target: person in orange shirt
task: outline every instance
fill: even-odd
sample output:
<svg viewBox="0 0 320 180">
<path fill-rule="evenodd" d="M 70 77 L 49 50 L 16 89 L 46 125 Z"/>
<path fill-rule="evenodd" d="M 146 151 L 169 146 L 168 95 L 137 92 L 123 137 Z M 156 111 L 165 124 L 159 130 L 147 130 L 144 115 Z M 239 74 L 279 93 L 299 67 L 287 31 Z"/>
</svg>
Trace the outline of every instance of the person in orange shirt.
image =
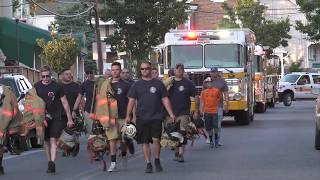
<svg viewBox="0 0 320 180">
<path fill-rule="evenodd" d="M 200 96 L 200 112 L 204 119 L 205 124 L 205 128 L 209 137 L 210 143 L 210 147 L 213 148 L 214 146 L 213 137 L 213 133 L 214 135 L 213 129 L 218 127 L 218 105 L 220 101 L 221 96 L 222 96 L 220 91 L 218 88 L 212 87 L 208 87 L 204 89 L 203 89 Z"/>
</svg>

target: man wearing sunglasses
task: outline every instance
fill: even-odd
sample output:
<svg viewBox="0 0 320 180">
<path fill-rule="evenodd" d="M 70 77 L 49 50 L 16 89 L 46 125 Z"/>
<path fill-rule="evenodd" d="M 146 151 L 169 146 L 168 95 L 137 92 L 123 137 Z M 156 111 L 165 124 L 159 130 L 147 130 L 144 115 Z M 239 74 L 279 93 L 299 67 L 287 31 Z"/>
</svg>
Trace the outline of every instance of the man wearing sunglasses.
<svg viewBox="0 0 320 180">
<path fill-rule="evenodd" d="M 131 114 L 133 109 L 136 102 L 137 101 L 136 124 L 137 128 L 137 140 L 138 144 L 142 144 L 144 155 L 145 160 L 147 164 L 146 168 L 145 173 L 153 173 L 153 168 L 151 162 L 151 152 L 150 143 L 154 143 L 153 153 L 155 158 L 154 162 L 156 172 L 160 172 L 163 170 L 160 161 L 160 140 L 162 132 L 162 121 L 164 117 L 164 106 L 173 121 L 175 120 L 175 116 L 174 116 L 168 96 L 168 93 L 164 85 L 161 81 L 156 79 L 152 79 L 151 74 L 151 62 L 143 62 L 140 67 L 142 78 L 135 83 L 130 89 L 128 94 L 129 100 L 127 110 L 126 119 L 126 123 L 129 123 L 131 120 Z"/>
<path fill-rule="evenodd" d="M 51 75 L 51 71 L 49 66 L 43 66 L 40 71 L 41 73 L 41 81 L 37 82 L 34 86 L 37 92 L 38 96 L 42 98 L 46 105 L 46 113 L 48 114 L 46 120 L 47 126 L 45 129 L 45 141 L 44 145 L 48 160 L 48 166 L 47 173 L 55 173 L 56 169 L 55 167 L 55 163 L 57 148 L 57 141 L 61 134 L 63 129 L 67 126 L 72 128 L 73 123 L 69 105 L 62 86 L 56 82 L 52 80 Z M 67 123 L 61 119 L 63 111 L 65 111 L 67 116 Z"/>
</svg>

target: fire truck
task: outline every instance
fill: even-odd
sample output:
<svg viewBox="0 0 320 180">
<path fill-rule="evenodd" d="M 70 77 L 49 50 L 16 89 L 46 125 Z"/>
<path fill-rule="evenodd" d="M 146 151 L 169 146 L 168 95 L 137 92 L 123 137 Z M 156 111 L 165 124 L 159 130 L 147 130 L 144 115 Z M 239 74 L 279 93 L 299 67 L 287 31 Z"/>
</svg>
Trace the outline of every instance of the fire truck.
<svg viewBox="0 0 320 180">
<path fill-rule="evenodd" d="M 265 69 L 265 64 L 266 66 L 264 52 L 262 47 L 258 45 L 256 45 L 255 48 L 255 54 L 254 65 L 255 75 L 254 82 L 254 86 L 255 92 L 254 90 L 255 96 L 255 112 L 259 113 L 263 113 L 266 111 L 267 107 L 267 81 Z"/>
<path fill-rule="evenodd" d="M 254 75 L 253 60 L 254 62 L 255 34 L 249 29 L 226 29 L 222 30 L 203 30 L 187 31 L 176 30 L 166 33 L 164 44 L 161 45 L 159 49 L 160 53 L 159 61 L 160 67 L 160 72 L 163 73 L 164 78 L 168 75 L 168 71 L 174 67 L 178 63 L 184 64 L 186 72 L 190 80 L 192 80 L 196 86 L 198 95 L 200 94 L 204 80 L 210 76 L 210 68 L 216 67 L 221 72 L 229 87 L 229 112 L 225 115 L 230 116 L 234 116 L 235 121 L 241 125 L 247 125 L 254 119 Z"/>
</svg>

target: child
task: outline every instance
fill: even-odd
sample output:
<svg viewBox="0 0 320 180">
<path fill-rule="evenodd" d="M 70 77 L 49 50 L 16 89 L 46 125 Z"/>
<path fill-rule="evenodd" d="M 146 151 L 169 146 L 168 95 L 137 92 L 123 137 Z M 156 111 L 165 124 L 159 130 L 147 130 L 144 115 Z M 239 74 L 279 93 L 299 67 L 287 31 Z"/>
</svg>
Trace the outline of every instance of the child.
<svg viewBox="0 0 320 180">
<path fill-rule="evenodd" d="M 209 143 L 211 148 L 215 147 L 214 146 L 213 137 L 214 132 L 213 131 L 214 128 L 217 128 L 218 124 L 218 105 L 221 97 L 221 93 L 219 89 L 214 87 L 209 86 L 202 90 L 200 97 L 200 112 L 203 116 L 205 123 L 205 128 L 209 136 Z"/>
</svg>

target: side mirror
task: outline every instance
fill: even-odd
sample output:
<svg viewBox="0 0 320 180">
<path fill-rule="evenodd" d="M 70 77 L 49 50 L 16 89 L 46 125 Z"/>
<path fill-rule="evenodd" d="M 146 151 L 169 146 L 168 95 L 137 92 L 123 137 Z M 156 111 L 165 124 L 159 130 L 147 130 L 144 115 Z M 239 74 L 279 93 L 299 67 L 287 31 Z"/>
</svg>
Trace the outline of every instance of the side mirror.
<svg viewBox="0 0 320 180">
<path fill-rule="evenodd" d="M 320 88 L 312 88 L 311 93 L 316 95 L 320 95 Z"/>
</svg>

